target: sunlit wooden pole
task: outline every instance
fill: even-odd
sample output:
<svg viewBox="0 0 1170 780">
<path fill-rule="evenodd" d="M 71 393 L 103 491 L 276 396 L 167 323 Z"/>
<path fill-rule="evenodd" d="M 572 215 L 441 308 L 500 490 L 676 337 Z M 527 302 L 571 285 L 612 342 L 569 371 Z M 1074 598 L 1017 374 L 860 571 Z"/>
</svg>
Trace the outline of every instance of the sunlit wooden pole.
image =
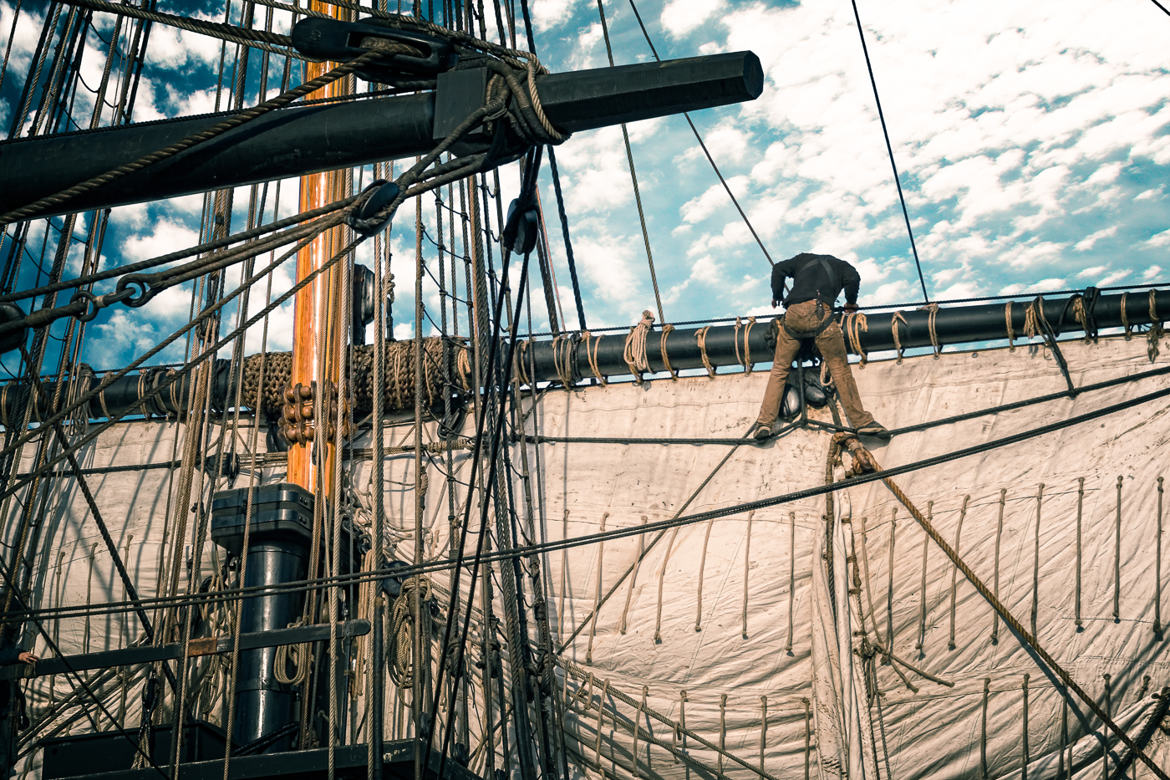
<svg viewBox="0 0 1170 780">
<path fill-rule="evenodd" d="M 327 383 L 337 388 L 341 350 L 345 348 L 346 324 L 341 322 L 342 274 L 340 264 L 336 264 L 316 280 L 300 290 L 295 297 L 294 308 L 293 357 L 291 384 L 308 386 L 315 380 L 321 390 Z M 299 205 L 302 212 L 319 207 L 348 195 L 351 186 L 344 171 L 330 171 L 301 177 Z M 314 271 L 341 249 L 345 238 L 345 227 L 336 227 L 322 234 L 297 254 L 297 281 Z M 315 493 L 315 475 L 311 443 L 289 444 L 287 480 Z M 351 80 L 343 77 L 307 97 L 311 100 L 349 94 Z M 318 0 L 311 0 L 310 10 L 343 19 L 347 17 L 348 11 Z M 305 80 L 313 79 L 334 67 L 335 63 L 306 62 Z M 333 443 L 322 435 L 321 442 L 325 450 L 325 474 L 331 474 L 334 455 Z M 320 432 L 327 430 L 329 420 L 315 420 L 315 427 Z M 331 480 L 322 480 L 324 495 L 331 493 Z M 326 404 L 323 408 L 325 416 L 332 416 Z"/>
</svg>

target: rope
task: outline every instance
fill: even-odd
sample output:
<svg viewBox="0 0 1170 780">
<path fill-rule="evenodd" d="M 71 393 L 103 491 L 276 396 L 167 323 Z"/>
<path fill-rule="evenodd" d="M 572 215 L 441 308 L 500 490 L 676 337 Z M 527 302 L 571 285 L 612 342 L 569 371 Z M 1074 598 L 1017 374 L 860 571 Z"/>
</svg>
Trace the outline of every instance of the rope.
<svg viewBox="0 0 1170 780">
<path fill-rule="evenodd" d="M 416 593 L 419 600 L 424 603 L 431 598 L 432 586 L 429 580 L 420 576 L 411 576 L 403 582 L 401 591 L 392 604 L 390 611 L 390 637 L 387 642 L 387 664 L 391 679 L 404 691 L 410 689 L 414 682 L 413 643 L 415 630 L 412 601 Z"/>
<path fill-rule="evenodd" d="M 1119 475 L 1116 480 L 1115 540 L 1114 551 L 1114 581 L 1113 618 L 1115 623 L 1120 623 L 1121 553 L 1122 500 L 1123 477 Z"/>
<path fill-rule="evenodd" d="M 1084 296 L 1080 295 L 1074 295 L 1071 301 L 1073 314 L 1084 333 L 1083 340 L 1087 343 L 1092 341 L 1092 328 L 1089 322 L 1088 313 L 1085 306 Z"/>
<path fill-rule="evenodd" d="M 1033 583 L 1030 617 L 1032 634 L 1037 636 L 1037 631 L 1039 600 L 1040 533 L 1043 499 L 1045 484 L 1041 482 L 1038 486 L 1036 498 L 1036 507 L 1034 531 L 1033 566 Z"/>
<path fill-rule="evenodd" d="M 696 331 L 696 336 L 697 346 L 700 352 L 700 357 L 709 377 L 714 378 L 717 374 L 709 359 L 706 348 L 706 344 L 707 336 L 711 326 L 709 325 Z"/>
<path fill-rule="evenodd" d="M 856 0 L 852 0 L 852 5 L 869 77 L 890 162 L 913 255 L 918 276 L 925 301 L 930 302 L 915 242 L 904 194 L 901 186 L 900 179 L 879 94 L 857 5 Z"/>
<path fill-rule="evenodd" d="M 703 601 L 703 588 L 706 559 L 714 520 L 712 519 L 706 525 L 700 560 L 700 564 L 696 581 L 696 612 L 694 629 L 696 633 L 701 631 L 701 621 Z M 665 569 L 665 565 L 660 573 L 659 587 L 660 599 L 662 588 L 662 574 Z M 659 606 L 659 617 L 661 614 L 661 600 Z M 672 546 L 668 544 L 668 551 Z"/>
<path fill-rule="evenodd" d="M 953 567 L 952 571 L 948 649 L 952 650 L 956 649 L 956 613 L 957 591 L 957 579 L 958 569 Z M 960 549 L 961 531 L 967 512 L 970 495 L 966 494 L 963 500 L 955 533 L 954 547 L 957 555 Z"/>
<path fill-rule="evenodd" d="M 935 359 L 939 359 L 941 350 L 936 329 L 936 320 L 939 309 L 938 303 L 932 303 L 925 306 L 921 309 L 928 311 L 928 331 Z"/>
<path fill-rule="evenodd" d="M 1008 301 L 1005 305 L 1004 314 L 1005 312 L 1005 330 L 1009 344 L 1009 351 L 1015 351 L 1013 321 L 1012 309 L 1013 301 Z"/>
<path fill-rule="evenodd" d="M 1120 305 L 1120 317 L 1123 327 L 1125 340 L 1129 341 L 1132 337 L 1132 327 L 1129 322 L 1127 314 L 1127 301 L 1128 293 L 1126 292 L 1121 294 Z"/>
<path fill-rule="evenodd" d="M 563 385 L 567 388 L 573 386 L 576 382 L 577 378 L 572 359 L 575 354 L 575 337 L 571 333 L 554 337 L 552 344 L 552 353 L 555 372 Z M 524 342 L 525 346 L 531 342 Z"/>
<path fill-rule="evenodd" d="M 669 358 L 667 346 L 668 335 L 675 329 L 673 325 L 669 324 L 664 324 L 661 332 L 659 346 L 660 355 L 664 364 L 665 368 L 673 380 L 678 380 L 678 370 L 672 367 Z"/>
<path fill-rule="evenodd" d="M 740 345 L 739 332 L 742 324 L 741 317 L 737 316 L 735 319 L 733 327 L 733 346 L 736 363 L 743 365 L 744 361 L 740 352 Z"/>
<path fill-rule="evenodd" d="M 594 376 L 602 387 L 607 385 L 606 378 L 600 371 L 597 361 L 597 353 L 603 336 L 594 336 L 587 330 L 582 332 L 582 337 L 585 343 L 585 348 L 587 359 Z M 589 346 L 592 342 L 592 348 Z"/>
<path fill-rule="evenodd" d="M 752 327 L 756 322 L 756 316 L 751 316 L 744 330 L 743 339 L 743 364 L 745 368 L 745 373 L 751 373 L 753 365 L 750 354 L 750 332 Z"/>
<path fill-rule="evenodd" d="M 597 572 L 594 607 L 592 611 L 586 654 L 586 663 L 592 663 L 592 652 L 600 606 L 602 599 L 602 581 L 604 570 L 604 541 L 598 545 Z M 604 532 L 609 513 L 605 512 L 602 517 L 599 524 L 599 530 Z"/>
<path fill-rule="evenodd" d="M 789 557 L 790 567 L 788 583 L 788 608 L 787 637 L 785 647 L 786 655 L 793 656 L 794 627 L 795 585 L 795 549 L 796 521 L 795 512 L 789 511 L 789 526 L 790 530 L 789 539 Z"/>
<path fill-rule="evenodd" d="M 868 332 L 868 323 L 867 316 L 859 311 L 845 316 L 844 322 L 845 326 L 845 332 L 849 341 L 850 349 L 858 354 L 860 358 L 860 366 L 864 366 L 867 362 L 867 355 L 862 345 L 860 336 L 861 332 Z"/>
<path fill-rule="evenodd" d="M 620 620 L 619 625 L 619 633 L 624 634 L 627 632 L 629 610 L 632 602 L 632 598 L 636 584 L 636 580 L 642 560 L 645 554 L 645 535 L 639 535 L 639 551 L 634 564 L 630 577 L 630 584 L 627 590 L 627 596 Z M 641 522 L 644 526 L 648 521 L 648 517 L 642 514 Z"/>
<path fill-rule="evenodd" d="M 1155 565 L 1155 604 L 1153 628 L 1155 638 L 1160 642 L 1163 638 L 1161 618 L 1161 558 L 1163 531 L 1163 511 L 1164 477 L 1160 474 L 1157 478 L 1157 495 Z"/>
<path fill-rule="evenodd" d="M 1006 488 L 1001 488 L 1000 493 L 994 552 L 993 593 L 998 595 L 1000 582 L 1000 555 L 1006 503 Z M 997 645 L 999 636 L 999 617 L 998 613 L 993 612 L 993 623 L 990 641 L 991 645 Z"/>
<path fill-rule="evenodd" d="M 929 538 L 924 535 L 922 546 L 922 566 L 919 596 L 919 612 L 918 631 L 915 648 L 918 652 L 918 657 L 922 659 L 925 655 L 923 650 L 925 638 L 926 622 L 926 600 L 927 578 L 929 543 Z M 933 521 L 933 501 L 928 501 L 926 514 L 929 521 Z"/>
<path fill-rule="evenodd" d="M 1078 477 L 1076 533 L 1076 562 L 1075 585 L 1075 625 L 1078 632 L 1083 631 L 1083 624 L 1081 612 L 1082 574 L 1082 526 L 1085 477 Z"/>
<path fill-rule="evenodd" d="M 1151 325 L 1148 334 L 1148 339 L 1147 352 L 1150 362 L 1154 362 L 1160 353 L 1160 340 L 1164 334 L 1164 330 L 1161 318 L 1158 315 L 1156 308 L 1156 291 L 1152 289 L 1148 291 L 1148 311 Z"/>
<path fill-rule="evenodd" d="M 623 352 L 623 359 L 638 384 L 643 384 L 642 373 L 650 370 L 646 349 L 646 340 L 654 321 L 654 317 L 648 310 L 644 310 L 640 322 L 631 328 L 624 345 Z"/>
<path fill-rule="evenodd" d="M 1040 321 L 1044 316 L 1043 309 L 1043 299 L 1039 296 L 1027 305 L 1025 313 L 1025 318 L 1024 333 L 1027 338 L 1034 338 L 1042 333 Z M 1122 306 L 1122 318 L 1124 324 L 1126 320 L 1124 314 L 1124 303 Z"/>
<path fill-rule="evenodd" d="M 689 114 L 684 111 L 683 116 L 687 122 L 696 140 L 732 203 L 770 265 L 774 267 L 775 263 L 747 215 L 734 194 L 707 147 Z M 634 0 L 628 1 L 652 54 L 656 61 L 662 61 L 652 41 Z"/>
<path fill-rule="evenodd" d="M 1056 676 L 1068 691 L 1072 691 L 1109 729 L 1117 738 L 1161 780 L 1170 780 L 1170 776 L 1151 759 L 1089 694 L 1077 684 L 1065 670 L 1011 613 L 946 542 L 934 527 L 901 489 L 889 476 L 883 476 L 879 479 L 911 514 L 927 534 L 984 598 L 1011 629 L 1021 643 L 1027 650 L 1040 658 L 1047 667 L 1046 672 L 1050 672 Z M 836 434 L 833 439 L 841 441 L 855 453 L 860 450 L 874 469 L 880 471 L 881 467 L 869 452 L 853 437 L 850 444 L 845 442 L 849 435 Z"/>
<path fill-rule="evenodd" d="M 277 682 L 288 685 L 299 686 L 304 684 L 308 680 L 311 669 L 310 644 L 294 644 L 277 646 L 275 653 L 273 671 L 274 678 Z M 289 624 L 288 628 L 295 628 L 305 624 L 304 619 L 299 619 Z M 288 668 L 291 663 L 293 671 L 289 673 Z"/>
<path fill-rule="evenodd" d="M 746 522 L 744 566 L 744 579 L 743 602 L 741 618 L 742 622 L 741 637 L 747 639 L 749 585 L 751 530 L 755 512 L 753 511 L 748 513 Z M 761 736 L 761 751 L 763 744 L 763 736 Z M 766 712 L 766 698 L 765 700 L 765 714 Z"/>
<path fill-rule="evenodd" d="M 656 275 L 646 221 L 628 131 L 625 122 L 620 125 L 622 133 L 635 201 L 640 223 L 658 315 L 660 320 L 665 322 L 666 318 L 664 314 Z M 610 68 L 615 66 L 607 22 L 603 7 L 602 0 L 597 0 L 597 6 Z"/>
<path fill-rule="evenodd" d="M 900 340 L 898 324 L 900 322 L 904 328 L 909 326 L 902 312 L 897 310 L 892 316 L 890 325 L 891 329 L 891 333 L 897 355 L 896 363 L 901 364 L 903 360 L 903 353 L 904 349 Z"/>
</svg>

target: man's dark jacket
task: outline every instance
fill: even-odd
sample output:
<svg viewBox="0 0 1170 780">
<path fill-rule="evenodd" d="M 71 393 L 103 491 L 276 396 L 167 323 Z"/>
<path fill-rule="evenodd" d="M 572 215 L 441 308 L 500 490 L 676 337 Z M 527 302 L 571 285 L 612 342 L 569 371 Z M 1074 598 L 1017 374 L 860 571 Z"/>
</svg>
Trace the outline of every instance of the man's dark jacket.
<svg viewBox="0 0 1170 780">
<path fill-rule="evenodd" d="M 785 307 L 806 301 L 819 299 L 829 306 L 833 305 L 840 292 L 844 290 L 846 304 L 856 304 L 861 279 L 855 268 L 847 262 L 831 255 L 802 253 L 773 265 L 771 282 L 773 301 L 783 300 Z M 792 287 L 785 298 L 784 285 L 788 278 L 794 279 Z"/>
</svg>

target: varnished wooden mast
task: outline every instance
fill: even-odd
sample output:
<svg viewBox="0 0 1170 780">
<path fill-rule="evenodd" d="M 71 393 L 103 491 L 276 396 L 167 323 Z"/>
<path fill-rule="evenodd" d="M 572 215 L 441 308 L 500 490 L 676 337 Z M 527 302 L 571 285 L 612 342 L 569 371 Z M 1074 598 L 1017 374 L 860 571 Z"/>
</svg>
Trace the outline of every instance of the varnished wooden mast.
<svg viewBox="0 0 1170 780">
<path fill-rule="evenodd" d="M 336 389 L 338 383 L 341 350 L 345 348 L 346 330 L 341 320 L 342 272 L 339 262 L 296 294 L 294 308 L 293 356 L 291 385 L 308 385 L 316 380 L 319 389 L 328 384 Z M 347 176 L 348 169 L 301 176 L 299 205 L 302 213 L 350 195 L 352 182 Z M 314 271 L 341 249 L 345 240 L 346 228 L 337 227 L 323 233 L 297 254 L 297 281 Z M 315 473 L 311 444 L 290 444 L 287 474 L 287 480 L 315 493 Z M 352 78 L 343 78 L 308 96 L 309 100 L 340 96 L 351 93 Z M 318 0 L 311 0 L 310 9 L 340 19 L 349 18 L 346 10 Z M 305 80 L 313 79 L 334 67 L 336 63 L 306 62 Z M 335 453 L 332 441 L 322 435 L 325 457 L 326 474 L 330 474 Z M 318 432 L 328 431 L 328 420 L 314 420 Z M 324 495 L 329 495 L 331 481 L 325 478 L 322 482 Z M 324 415 L 329 415 L 328 404 L 324 404 Z"/>
</svg>

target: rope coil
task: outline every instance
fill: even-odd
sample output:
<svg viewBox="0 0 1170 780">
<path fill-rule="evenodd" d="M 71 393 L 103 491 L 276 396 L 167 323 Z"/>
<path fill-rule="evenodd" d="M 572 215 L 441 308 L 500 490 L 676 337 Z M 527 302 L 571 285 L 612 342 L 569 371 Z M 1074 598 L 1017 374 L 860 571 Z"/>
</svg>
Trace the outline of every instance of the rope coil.
<svg viewBox="0 0 1170 780">
<path fill-rule="evenodd" d="M 714 378 L 716 374 L 715 368 L 711 363 L 707 352 L 706 345 L 707 336 L 711 326 L 708 325 L 696 331 L 696 340 L 697 346 L 700 352 L 700 357 L 709 377 Z"/>
<path fill-rule="evenodd" d="M 606 377 L 600 371 L 597 361 L 597 354 L 601 340 L 604 336 L 600 335 L 595 337 L 587 330 L 582 332 L 587 359 L 594 376 L 602 387 L 607 385 Z"/>
<path fill-rule="evenodd" d="M 861 332 L 868 332 L 868 323 L 867 316 L 862 312 L 858 311 L 845 316 L 844 322 L 845 326 L 845 332 L 849 341 L 850 349 L 858 354 L 860 358 L 859 365 L 864 367 L 869 359 L 862 345 L 860 336 Z"/>
<path fill-rule="evenodd" d="M 623 349 L 623 359 L 638 384 L 642 384 L 644 380 L 641 374 L 651 371 L 646 352 L 646 340 L 654 321 L 654 317 L 648 310 L 644 310 L 640 321 L 629 330 Z"/>
<path fill-rule="evenodd" d="M 661 332 L 659 345 L 660 349 L 660 354 L 664 364 L 665 368 L 669 373 L 672 380 L 678 380 L 678 370 L 673 368 L 670 362 L 667 347 L 667 340 L 670 333 L 675 329 L 673 325 L 669 324 L 664 324 Z"/>
</svg>

